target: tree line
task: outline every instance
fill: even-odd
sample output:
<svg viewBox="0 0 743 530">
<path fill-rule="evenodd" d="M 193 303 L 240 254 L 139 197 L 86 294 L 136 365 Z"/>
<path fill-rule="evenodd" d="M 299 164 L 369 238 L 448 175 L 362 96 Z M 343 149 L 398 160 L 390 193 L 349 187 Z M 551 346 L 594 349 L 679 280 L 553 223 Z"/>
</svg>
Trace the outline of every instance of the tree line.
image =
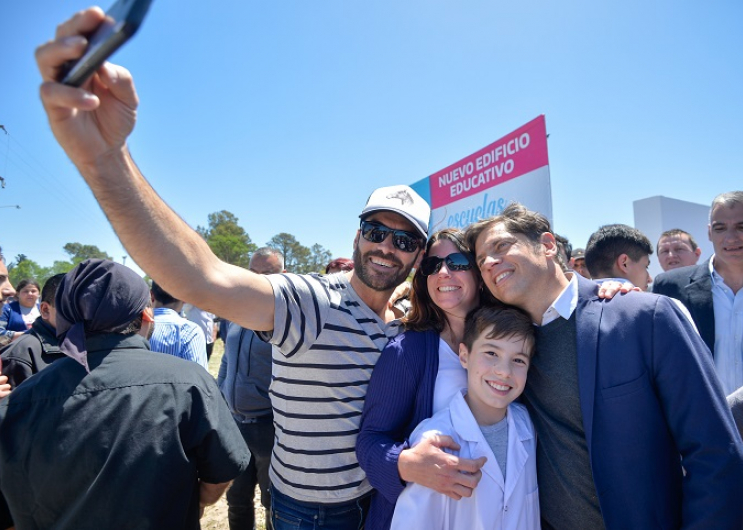
<svg viewBox="0 0 743 530">
<path fill-rule="evenodd" d="M 198 226 L 196 230 L 206 241 L 214 253 L 224 261 L 247 269 L 250 257 L 259 246 L 252 242 L 246 231 L 239 225 L 238 218 L 229 211 L 223 210 L 208 215 L 208 227 Z M 291 234 L 283 232 L 272 237 L 265 245 L 279 250 L 284 256 L 286 269 L 291 272 L 301 274 L 316 272 L 324 272 L 326 264 L 332 259 L 331 253 L 321 245 L 316 243 L 309 247 L 304 246 Z"/>
<path fill-rule="evenodd" d="M 222 260 L 231 264 L 247 268 L 251 254 L 259 247 L 251 239 L 248 234 L 239 224 L 239 219 L 231 212 L 223 210 L 208 215 L 208 223 L 207 227 L 197 226 L 196 230 L 205 240 L 214 253 Z M 8 264 L 9 278 L 12 285 L 17 285 L 21 280 L 29 278 L 36 279 L 42 286 L 48 278 L 54 275 L 67 272 L 82 261 L 91 258 L 114 259 L 94 245 L 72 242 L 64 245 L 63 250 L 70 256 L 68 261 L 59 260 L 47 267 L 42 266 L 24 254 L 19 254 Z M 301 274 L 316 272 L 322 273 L 332 257 L 331 253 L 321 245 L 316 243 L 309 247 L 304 246 L 291 234 L 282 232 L 272 237 L 265 245 L 279 250 L 285 256 L 285 266 L 288 271 Z"/>
</svg>

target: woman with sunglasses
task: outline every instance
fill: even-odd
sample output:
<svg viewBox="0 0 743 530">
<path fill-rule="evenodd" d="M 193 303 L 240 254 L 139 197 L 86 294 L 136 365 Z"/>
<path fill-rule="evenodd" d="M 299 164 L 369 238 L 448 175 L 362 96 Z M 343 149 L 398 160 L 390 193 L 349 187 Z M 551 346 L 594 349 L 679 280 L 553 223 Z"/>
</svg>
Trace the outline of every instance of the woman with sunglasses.
<svg viewBox="0 0 743 530">
<path fill-rule="evenodd" d="M 418 424 L 449 404 L 455 393 L 468 386 L 466 372 L 459 362 L 458 350 L 463 334 L 466 314 L 481 304 L 481 297 L 490 295 L 483 292 L 480 276 L 461 232 L 454 229 L 444 229 L 434 234 L 427 243 L 424 257 L 414 276 L 410 299 L 412 308 L 403 321 L 406 331 L 391 341 L 383 351 L 369 383 L 356 448 L 359 462 L 375 490 L 365 528 L 371 530 L 389 528 L 396 500 L 405 486 L 398 472 L 398 460 L 401 452 L 407 448 L 406 440 Z"/>
</svg>

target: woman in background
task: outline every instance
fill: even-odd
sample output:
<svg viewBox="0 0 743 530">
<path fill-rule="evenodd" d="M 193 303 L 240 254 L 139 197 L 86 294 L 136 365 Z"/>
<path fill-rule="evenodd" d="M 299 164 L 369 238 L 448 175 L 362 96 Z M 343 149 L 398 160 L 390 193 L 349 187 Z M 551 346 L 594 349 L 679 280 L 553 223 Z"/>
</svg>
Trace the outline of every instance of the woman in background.
<svg viewBox="0 0 743 530">
<path fill-rule="evenodd" d="M 16 287 L 17 296 L 17 301 L 11 302 L 5 305 L 0 316 L 0 335 L 12 340 L 19 338 L 21 334 L 27 331 L 40 314 L 38 302 L 40 294 L 40 285 L 36 280 L 30 279 L 24 279 Z"/>
</svg>

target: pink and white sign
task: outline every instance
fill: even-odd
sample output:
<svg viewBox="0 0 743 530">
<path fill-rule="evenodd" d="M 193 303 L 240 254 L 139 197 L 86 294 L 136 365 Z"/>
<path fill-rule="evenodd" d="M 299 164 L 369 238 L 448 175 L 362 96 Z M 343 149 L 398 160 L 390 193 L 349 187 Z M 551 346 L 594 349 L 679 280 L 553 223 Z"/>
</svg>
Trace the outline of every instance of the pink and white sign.
<svg viewBox="0 0 743 530">
<path fill-rule="evenodd" d="M 551 193 L 545 119 L 542 115 L 511 133 L 469 156 L 435 173 L 413 186 L 420 191 L 427 179 L 429 201 L 432 207 L 431 232 L 447 227 L 462 228 L 479 220 L 499 214 L 510 202 L 517 201 L 531 209 L 538 211 L 552 221 Z"/>
</svg>

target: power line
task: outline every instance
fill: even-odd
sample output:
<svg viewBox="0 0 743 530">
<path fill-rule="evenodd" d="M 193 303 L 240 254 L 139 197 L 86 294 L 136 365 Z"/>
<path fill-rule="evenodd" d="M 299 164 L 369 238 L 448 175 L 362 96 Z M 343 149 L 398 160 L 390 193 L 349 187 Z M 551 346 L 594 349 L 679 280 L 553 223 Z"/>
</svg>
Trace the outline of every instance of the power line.
<svg viewBox="0 0 743 530">
<path fill-rule="evenodd" d="M 14 135 L 10 134 L 5 125 L 0 125 L 6 136 L 6 154 L 3 173 L 3 187 L 14 181 L 19 183 L 20 179 L 14 177 L 12 181 L 7 169 L 9 161 L 12 167 L 27 176 L 41 187 L 43 192 L 47 193 L 51 196 L 59 197 L 69 204 L 80 204 L 80 199 L 69 192 L 69 188 L 37 159 Z M 77 208 L 72 211 L 90 223 L 97 223 L 101 221 L 91 215 L 88 210 Z"/>
</svg>

